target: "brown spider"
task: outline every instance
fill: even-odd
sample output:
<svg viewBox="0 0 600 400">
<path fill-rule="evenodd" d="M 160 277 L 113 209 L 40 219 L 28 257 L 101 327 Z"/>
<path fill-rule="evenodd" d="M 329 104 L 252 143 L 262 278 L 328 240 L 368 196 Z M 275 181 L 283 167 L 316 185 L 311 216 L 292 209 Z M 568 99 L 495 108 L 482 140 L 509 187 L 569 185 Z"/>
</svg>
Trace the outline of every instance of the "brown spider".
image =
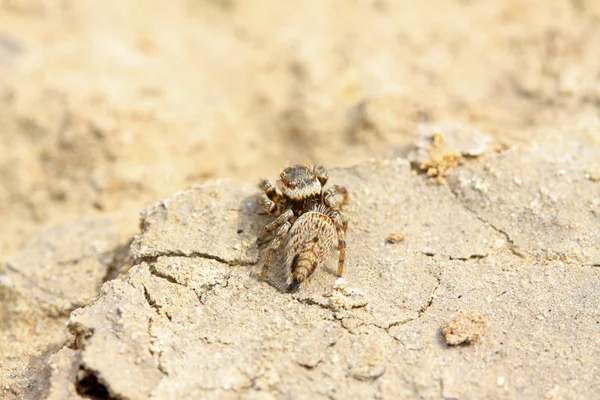
<svg viewBox="0 0 600 400">
<path fill-rule="evenodd" d="M 323 192 L 323 187 L 329 178 L 325 167 L 317 166 L 296 165 L 287 168 L 282 172 L 277 183 L 279 191 L 267 180 L 261 182 L 260 187 L 267 195 L 258 199 L 257 203 L 277 218 L 266 226 L 257 241 L 261 244 L 271 232 L 277 230 L 269 246 L 260 276 L 265 279 L 272 258 L 284 237 L 289 233 L 290 237 L 287 245 L 284 265 L 288 274 L 287 282 L 289 291 L 294 291 L 313 274 L 317 267 L 326 260 L 331 251 L 336 233 L 339 245 L 339 255 L 338 276 L 342 275 L 345 257 L 345 233 L 347 226 L 347 220 L 340 212 L 340 206 L 347 202 L 348 194 L 346 188 L 335 185 Z M 338 204 L 335 195 L 341 195 L 342 199 Z"/>
</svg>

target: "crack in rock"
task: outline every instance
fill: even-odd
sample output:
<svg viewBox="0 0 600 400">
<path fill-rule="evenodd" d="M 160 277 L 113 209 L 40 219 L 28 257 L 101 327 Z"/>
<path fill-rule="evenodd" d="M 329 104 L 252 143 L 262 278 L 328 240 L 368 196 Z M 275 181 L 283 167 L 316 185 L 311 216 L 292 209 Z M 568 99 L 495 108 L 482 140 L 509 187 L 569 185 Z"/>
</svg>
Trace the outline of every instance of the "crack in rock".
<svg viewBox="0 0 600 400">
<path fill-rule="evenodd" d="M 152 275 L 165 280 L 169 282 L 170 283 L 176 284 L 184 287 L 188 287 L 188 286 L 179 282 L 173 277 L 169 275 L 165 274 L 162 273 L 157 270 L 155 264 L 153 263 L 149 263 L 148 261 L 144 261 L 146 264 L 147 262 L 149 266 L 149 270 Z"/>
<path fill-rule="evenodd" d="M 435 294 L 438 289 L 441 285 L 441 278 L 440 278 L 436 276 L 436 278 L 438 282 L 436 286 L 433 290 L 431 294 L 427 303 L 418 311 L 418 315 L 416 319 L 419 319 L 432 305 L 435 298 Z"/>
<path fill-rule="evenodd" d="M 108 388 L 96 371 L 80 366 L 76 376 L 75 389 L 76 393 L 84 398 L 110 400 L 116 400 L 119 398 L 112 395 L 111 394 Z"/>
<path fill-rule="evenodd" d="M 473 215 L 476 219 L 480 221 L 485 225 L 491 227 L 495 231 L 504 237 L 505 241 L 506 248 L 514 255 L 520 258 L 526 258 L 525 253 L 520 250 L 508 233 L 486 220 L 473 210 L 464 202 L 462 201 L 455 188 L 451 185 L 448 185 L 450 192 L 458 202 L 458 203 L 462 205 L 464 209 Z"/>
<path fill-rule="evenodd" d="M 489 255 L 487 254 L 482 254 L 484 255 L 477 254 L 473 254 L 468 257 L 469 258 L 461 257 L 454 257 L 450 256 L 448 260 L 459 261 L 479 260 L 486 258 Z"/>
<path fill-rule="evenodd" d="M 151 264 L 155 263 L 159 258 L 164 257 L 183 257 L 192 259 L 197 258 L 211 260 L 226 264 L 233 267 L 238 266 L 251 266 L 256 264 L 256 262 L 244 261 L 239 259 L 227 260 L 221 257 L 211 254 L 198 252 L 194 252 L 187 254 L 183 252 L 172 251 L 170 252 L 160 252 L 156 254 L 150 255 L 144 255 L 136 257 L 135 260 L 136 264 L 144 262 Z"/>
<path fill-rule="evenodd" d="M 154 309 L 157 315 L 161 315 L 160 308 L 161 310 L 161 306 L 157 304 L 157 302 L 153 299 L 151 297 L 146 286 L 142 284 L 144 295 L 144 297 L 149 306 L 153 309 Z"/>
<path fill-rule="evenodd" d="M 448 256 L 447 259 L 453 261 L 460 261 L 479 260 L 488 257 L 488 254 L 472 254 L 467 257 L 460 257 Z M 436 253 L 430 252 L 422 252 L 420 253 L 428 257 L 436 257 L 437 255 Z"/>
</svg>

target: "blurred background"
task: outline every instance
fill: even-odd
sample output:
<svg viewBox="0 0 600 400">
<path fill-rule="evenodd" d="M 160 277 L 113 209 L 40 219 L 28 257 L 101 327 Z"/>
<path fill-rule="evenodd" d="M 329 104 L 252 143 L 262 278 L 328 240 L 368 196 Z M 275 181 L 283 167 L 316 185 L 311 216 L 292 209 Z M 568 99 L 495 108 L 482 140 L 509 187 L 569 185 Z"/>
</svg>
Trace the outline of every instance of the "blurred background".
<svg viewBox="0 0 600 400">
<path fill-rule="evenodd" d="M 136 232 L 140 209 L 190 185 L 214 178 L 230 178 L 252 182 L 264 177 L 275 178 L 282 167 L 298 162 L 351 165 L 370 158 L 406 157 L 419 126 L 452 120 L 491 135 L 499 146 L 538 146 L 567 139 L 581 145 L 598 144 L 600 97 L 600 2 L 593 0 L 445 0 L 403 1 L 379 0 L 296 1 L 264 0 L 180 0 L 158 1 L 122 0 L 0 0 L 0 252 L 1 256 L 16 252 L 38 226 L 59 223 L 90 214 L 109 214 L 120 222 L 123 241 Z"/>
</svg>

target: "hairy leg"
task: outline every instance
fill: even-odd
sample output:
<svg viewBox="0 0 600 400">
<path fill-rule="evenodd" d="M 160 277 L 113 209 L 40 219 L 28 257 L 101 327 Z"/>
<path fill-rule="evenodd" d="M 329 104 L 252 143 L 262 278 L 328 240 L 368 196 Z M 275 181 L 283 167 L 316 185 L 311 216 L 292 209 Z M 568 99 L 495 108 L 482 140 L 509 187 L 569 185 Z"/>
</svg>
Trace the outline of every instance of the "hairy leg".
<svg viewBox="0 0 600 400">
<path fill-rule="evenodd" d="M 268 251 L 266 255 L 261 273 L 261 279 L 265 280 L 268 268 L 275 253 L 281 243 L 282 238 L 287 234 L 291 227 L 291 224 L 287 221 L 282 225 L 280 226 L 269 246 Z"/>
<path fill-rule="evenodd" d="M 286 211 L 265 227 L 261 235 L 257 240 L 258 243 L 262 243 L 271 232 L 288 222 L 294 215 L 292 209 L 285 210 Z"/>
<path fill-rule="evenodd" d="M 278 207 L 276 203 L 269 199 L 265 197 L 259 197 L 257 200 L 257 204 L 267 211 L 270 214 L 274 214 L 276 215 L 278 211 Z"/>
<path fill-rule="evenodd" d="M 339 210 L 341 206 L 347 203 L 348 199 L 348 192 L 346 188 L 338 185 L 334 185 L 325 192 L 323 197 L 325 204 L 329 207 L 334 210 Z M 335 197 L 337 195 L 342 196 L 342 199 L 338 202 Z"/>
<path fill-rule="evenodd" d="M 338 276 L 342 276 L 345 260 L 346 245 L 345 238 L 345 232 L 347 224 L 347 221 L 343 220 L 341 214 L 337 212 L 332 215 L 332 219 L 336 228 L 337 236 L 338 234 L 339 253 Z"/>
<path fill-rule="evenodd" d="M 334 185 L 325 192 L 323 198 L 324 204 L 334 211 L 339 211 L 341 206 L 347 203 L 348 199 L 348 193 L 345 187 Z M 348 222 L 346 217 L 342 213 L 337 213 L 344 233 L 347 229 Z M 343 196 L 340 202 L 337 201 L 335 197 L 337 195 Z"/>
</svg>

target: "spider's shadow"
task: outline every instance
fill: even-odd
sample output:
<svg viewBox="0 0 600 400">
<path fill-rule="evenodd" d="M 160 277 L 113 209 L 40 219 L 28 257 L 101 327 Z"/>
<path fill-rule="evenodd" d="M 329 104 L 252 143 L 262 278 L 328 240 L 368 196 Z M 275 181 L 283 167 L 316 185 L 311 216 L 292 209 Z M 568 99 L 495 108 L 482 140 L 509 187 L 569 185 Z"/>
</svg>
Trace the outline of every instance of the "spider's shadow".
<svg viewBox="0 0 600 400">
<path fill-rule="evenodd" d="M 257 263 L 251 266 L 251 271 L 250 276 L 259 282 L 263 282 L 260 276 L 263 261 L 273 235 L 272 233 L 264 242 L 257 243 L 257 239 L 263 231 L 265 226 L 276 218 L 265 211 L 257 203 L 257 199 L 264 195 L 258 192 L 243 199 L 240 205 L 241 212 L 238 219 L 237 233 L 243 236 L 249 245 L 249 249 L 257 248 L 259 256 Z M 287 277 L 282 267 L 284 261 L 283 250 L 287 243 L 287 237 L 282 240 L 281 244 L 272 261 L 265 282 L 280 291 L 284 293 L 288 292 L 286 282 Z"/>
</svg>

